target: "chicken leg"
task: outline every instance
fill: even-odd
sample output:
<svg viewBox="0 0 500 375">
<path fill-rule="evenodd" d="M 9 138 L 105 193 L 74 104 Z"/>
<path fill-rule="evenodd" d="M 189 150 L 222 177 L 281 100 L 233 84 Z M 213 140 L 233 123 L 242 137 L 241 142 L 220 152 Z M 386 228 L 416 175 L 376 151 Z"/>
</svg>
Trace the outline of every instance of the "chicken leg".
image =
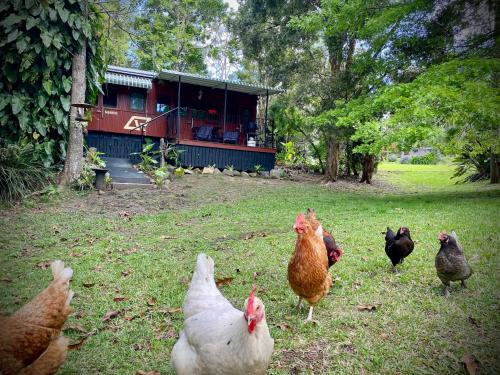
<svg viewBox="0 0 500 375">
<path fill-rule="evenodd" d="M 302 297 L 299 297 L 299 300 L 296 308 L 300 310 L 302 310 L 303 306 L 302 299 Z"/>
</svg>

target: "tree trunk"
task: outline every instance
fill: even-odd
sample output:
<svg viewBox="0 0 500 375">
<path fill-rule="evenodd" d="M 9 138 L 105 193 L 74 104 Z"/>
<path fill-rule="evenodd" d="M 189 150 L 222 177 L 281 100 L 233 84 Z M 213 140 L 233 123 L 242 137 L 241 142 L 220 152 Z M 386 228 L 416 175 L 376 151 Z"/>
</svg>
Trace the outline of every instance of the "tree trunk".
<svg viewBox="0 0 500 375">
<path fill-rule="evenodd" d="M 500 179 L 500 156 L 492 152 L 490 158 L 490 183 L 499 183 Z"/>
<path fill-rule="evenodd" d="M 70 113 L 70 120 L 68 146 L 66 156 L 63 174 L 61 181 L 62 184 L 68 184 L 72 182 L 80 176 L 83 166 L 83 129 L 84 123 L 76 120 L 77 108 L 71 106 Z M 71 103 L 84 103 L 85 99 L 86 81 L 85 83 L 86 71 L 86 46 L 84 45 L 81 51 L 73 56 L 72 65 L 72 80 Z"/>
<path fill-rule="evenodd" d="M 371 182 L 373 174 L 375 167 L 375 158 L 373 155 L 369 155 L 365 154 L 363 157 L 363 161 L 362 166 L 363 166 L 362 175 L 360 182 L 361 183 L 366 182 L 367 184 L 371 184 Z"/>
<path fill-rule="evenodd" d="M 339 163 L 340 148 L 340 144 L 337 138 L 333 135 L 329 135 L 327 141 L 328 150 L 327 153 L 327 162 L 325 174 L 328 181 L 336 181 L 338 177 Z"/>
</svg>

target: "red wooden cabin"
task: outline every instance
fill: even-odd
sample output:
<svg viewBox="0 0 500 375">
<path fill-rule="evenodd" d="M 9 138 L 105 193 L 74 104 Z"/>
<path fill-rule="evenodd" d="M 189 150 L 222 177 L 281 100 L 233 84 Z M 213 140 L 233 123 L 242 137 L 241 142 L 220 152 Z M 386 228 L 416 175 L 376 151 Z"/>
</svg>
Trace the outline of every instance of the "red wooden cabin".
<svg viewBox="0 0 500 375">
<path fill-rule="evenodd" d="M 240 170 L 251 170 L 257 163 L 268 170 L 274 167 L 275 151 L 272 147 L 271 133 L 267 131 L 267 100 L 269 95 L 277 93 L 278 89 L 208 78 L 192 74 L 170 71 L 154 72 L 110 66 L 106 74 L 106 83 L 103 88 L 104 95 L 100 95 L 88 128 L 87 143 L 110 157 L 129 157 L 130 153 L 140 151 L 144 136 L 156 140 L 163 138 L 185 152 L 181 153 L 181 164 L 199 167 L 216 164 L 220 169 L 229 164 Z M 266 116 L 259 124 L 256 117 L 258 96 L 266 95 Z"/>
</svg>

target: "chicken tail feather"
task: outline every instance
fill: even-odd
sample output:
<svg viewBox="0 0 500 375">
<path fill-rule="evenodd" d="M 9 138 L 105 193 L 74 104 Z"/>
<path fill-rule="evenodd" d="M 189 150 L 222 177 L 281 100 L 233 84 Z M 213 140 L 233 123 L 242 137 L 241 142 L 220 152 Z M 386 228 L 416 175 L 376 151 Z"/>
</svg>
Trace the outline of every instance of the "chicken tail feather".
<svg viewBox="0 0 500 375">
<path fill-rule="evenodd" d="M 64 264 L 65 263 L 60 260 L 56 260 L 51 263 L 51 267 L 54 280 L 59 280 L 63 282 L 69 281 L 72 277 L 73 273 L 72 269 L 68 267 L 66 268 L 65 269 Z"/>
</svg>

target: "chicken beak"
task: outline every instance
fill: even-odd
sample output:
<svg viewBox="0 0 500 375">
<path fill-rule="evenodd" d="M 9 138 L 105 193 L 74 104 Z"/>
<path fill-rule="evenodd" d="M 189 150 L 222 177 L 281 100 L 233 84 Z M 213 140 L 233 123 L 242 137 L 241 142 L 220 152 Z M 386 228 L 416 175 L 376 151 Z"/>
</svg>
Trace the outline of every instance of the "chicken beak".
<svg viewBox="0 0 500 375">
<path fill-rule="evenodd" d="M 247 328 L 249 333 L 252 333 L 254 330 L 257 323 L 256 316 L 252 314 L 252 315 L 247 316 Z"/>
</svg>

